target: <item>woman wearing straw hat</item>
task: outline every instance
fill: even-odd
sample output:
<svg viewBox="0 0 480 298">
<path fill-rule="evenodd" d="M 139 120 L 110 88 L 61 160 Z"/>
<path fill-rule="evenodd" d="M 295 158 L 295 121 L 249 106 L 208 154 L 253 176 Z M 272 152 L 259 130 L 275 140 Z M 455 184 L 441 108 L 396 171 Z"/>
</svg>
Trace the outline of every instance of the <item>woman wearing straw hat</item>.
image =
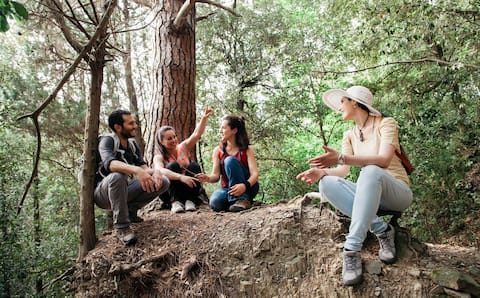
<svg viewBox="0 0 480 298">
<path fill-rule="evenodd" d="M 388 264 L 393 263 L 396 258 L 394 239 L 395 233 L 393 226 L 389 225 L 376 215 L 378 209 L 397 211 L 404 211 L 411 203 L 413 197 L 408 176 L 399 158 L 395 155 L 395 150 L 399 150 L 398 125 L 394 119 L 389 117 L 383 117 L 382 113 L 372 107 L 373 96 L 369 89 L 362 86 L 353 86 L 344 91 L 338 89 L 330 90 L 324 93 L 323 98 L 324 103 L 332 109 L 341 113 L 344 120 L 349 121 L 354 121 L 355 126 L 345 132 L 343 136 L 341 153 L 327 146 L 322 146 L 326 153 L 307 161 L 312 168 L 298 175 L 297 178 L 311 185 L 319 180 L 319 189 L 323 197 L 343 213 L 351 218 L 350 228 L 344 246 L 342 275 L 344 284 L 349 286 L 359 283 L 362 279 L 362 264 L 360 250 L 369 230 L 377 236 L 380 245 L 379 254 L 379 259 Z M 351 166 L 357 166 L 362 168 L 356 183 L 344 180 Z"/>
</svg>

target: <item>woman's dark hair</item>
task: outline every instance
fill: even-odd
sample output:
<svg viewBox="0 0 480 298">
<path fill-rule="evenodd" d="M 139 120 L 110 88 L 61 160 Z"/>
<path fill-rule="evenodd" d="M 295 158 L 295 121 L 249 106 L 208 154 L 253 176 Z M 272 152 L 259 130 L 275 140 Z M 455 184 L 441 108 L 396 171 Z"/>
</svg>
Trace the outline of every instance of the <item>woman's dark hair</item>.
<svg viewBox="0 0 480 298">
<path fill-rule="evenodd" d="M 360 108 L 368 113 L 370 113 L 370 109 L 369 111 L 368 107 L 361 103 L 350 98 L 348 98 L 349 101 L 353 101 L 352 100 L 356 102 Z"/>
<path fill-rule="evenodd" d="M 248 135 L 246 130 L 245 123 L 245 119 L 241 116 L 229 115 L 224 118 L 225 122 L 226 120 L 231 129 L 237 129 L 236 138 L 236 143 L 240 150 L 243 151 L 247 150 L 250 143 Z"/>
<path fill-rule="evenodd" d="M 368 107 L 361 103 L 356 101 L 356 102 L 360 108 L 370 114 L 371 111 L 370 111 Z M 385 117 L 385 114 L 381 113 L 381 116 L 384 117 Z M 348 98 L 349 101 L 351 101 L 354 99 Z"/>
<path fill-rule="evenodd" d="M 166 132 L 171 130 L 172 131 L 175 133 L 175 131 L 173 127 L 169 126 L 161 126 L 157 133 L 155 150 L 155 154 L 161 154 L 165 162 L 168 158 L 168 152 L 164 146 L 161 142 L 163 139 L 164 135 Z"/>
<path fill-rule="evenodd" d="M 117 124 L 121 126 L 123 126 L 124 118 L 123 120 L 123 115 L 131 115 L 131 112 L 124 110 L 116 110 L 109 115 L 108 120 L 108 124 L 112 131 L 115 132 L 114 125 Z"/>
</svg>

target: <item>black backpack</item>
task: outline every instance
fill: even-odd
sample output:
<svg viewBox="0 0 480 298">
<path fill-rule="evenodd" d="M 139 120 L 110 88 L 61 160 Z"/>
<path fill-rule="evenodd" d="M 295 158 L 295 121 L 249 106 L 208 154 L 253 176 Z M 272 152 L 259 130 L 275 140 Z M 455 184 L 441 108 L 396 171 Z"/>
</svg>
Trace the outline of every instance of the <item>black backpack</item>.
<svg viewBox="0 0 480 298">
<path fill-rule="evenodd" d="M 95 161 L 96 165 L 95 175 L 101 176 L 102 178 L 108 175 L 104 169 L 100 154 L 99 155 L 98 145 L 103 137 L 111 137 L 114 141 L 113 153 L 115 154 L 118 152 L 121 154 L 120 159 L 126 162 L 126 160 L 124 157 L 124 150 L 120 149 L 120 140 L 115 133 L 110 133 L 108 134 L 102 134 L 98 135 L 97 140 L 97 149 L 95 153 Z M 84 154 L 83 154 L 79 161 L 79 170 L 77 176 L 77 180 L 80 185 L 82 185 L 83 179 L 82 175 L 85 161 Z M 139 158 L 136 152 L 136 142 L 134 138 L 128 138 L 128 146 L 133 153 L 135 158 Z"/>
</svg>

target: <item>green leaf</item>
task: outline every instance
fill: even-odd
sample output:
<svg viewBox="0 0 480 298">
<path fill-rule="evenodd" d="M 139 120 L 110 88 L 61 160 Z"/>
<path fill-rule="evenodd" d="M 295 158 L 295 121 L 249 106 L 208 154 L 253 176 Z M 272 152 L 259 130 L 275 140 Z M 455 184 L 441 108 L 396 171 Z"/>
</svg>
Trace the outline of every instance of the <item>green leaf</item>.
<svg viewBox="0 0 480 298">
<path fill-rule="evenodd" d="M 11 4 L 13 7 L 15 11 L 17 16 L 24 20 L 27 20 L 28 18 L 28 13 L 27 11 L 23 5 L 15 1 L 12 1 Z"/>
<path fill-rule="evenodd" d="M 4 32 L 8 31 L 9 27 L 6 17 L 7 16 L 1 15 L 0 16 L 0 32 Z"/>
</svg>

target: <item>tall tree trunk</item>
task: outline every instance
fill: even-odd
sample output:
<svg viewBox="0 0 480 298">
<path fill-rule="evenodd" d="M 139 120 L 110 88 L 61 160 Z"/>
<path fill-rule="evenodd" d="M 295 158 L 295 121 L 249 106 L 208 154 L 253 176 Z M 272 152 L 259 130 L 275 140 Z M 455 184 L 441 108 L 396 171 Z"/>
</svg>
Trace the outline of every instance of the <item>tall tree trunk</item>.
<svg viewBox="0 0 480 298">
<path fill-rule="evenodd" d="M 195 9 L 191 10 L 186 19 L 185 25 L 179 30 L 173 30 L 172 23 L 184 1 L 178 0 L 159 0 L 156 5 L 156 10 L 160 12 L 157 18 L 155 37 L 155 47 L 153 73 L 153 99 L 147 124 L 145 157 L 147 162 L 152 163 L 156 131 L 163 125 L 170 125 L 175 128 L 178 138 L 182 140 L 189 136 L 195 128 L 195 34 Z"/>
<path fill-rule="evenodd" d="M 85 151 L 85 157 L 84 170 L 89 178 L 88 183 L 83 183 L 80 195 L 80 238 L 79 257 L 82 258 L 95 246 L 97 240 L 95 232 L 95 221 L 93 196 L 94 190 L 94 179 L 96 168 L 95 156 L 98 143 L 97 137 L 99 132 L 99 120 L 101 100 L 101 92 L 103 80 L 103 72 L 105 64 L 104 58 L 105 52 L 104 43 L 101 43 L 100 48 L 97 48 L 95 54 L 95 60 L 90 61 L 89 65 L 91 74 L 91 79 L 89 99 L 85 127 L 85 141 L 84 145 Z"/>
<path fill-rule="evenodd" d="M 134 115 L 136 121 L 138 125 L 136 128 L 136 134 L 135 139 L 140 148 L 141 152 L 144 153 L 145 146 L 145 142 L 143 136 L 138 107 L 137 96 L 133 79 L 132 71 L 131 54 L 131 35 L 129 30 L 125 34 L 125 53 L 123 56 L 125 73 L 125 77 L 128 96 L 130 105 L 129 109 Z M 123 0 L 123 12 L 125 24 L 128 28 L 130 18 L 129 11 L 128 0 Z"/>
</svg>

